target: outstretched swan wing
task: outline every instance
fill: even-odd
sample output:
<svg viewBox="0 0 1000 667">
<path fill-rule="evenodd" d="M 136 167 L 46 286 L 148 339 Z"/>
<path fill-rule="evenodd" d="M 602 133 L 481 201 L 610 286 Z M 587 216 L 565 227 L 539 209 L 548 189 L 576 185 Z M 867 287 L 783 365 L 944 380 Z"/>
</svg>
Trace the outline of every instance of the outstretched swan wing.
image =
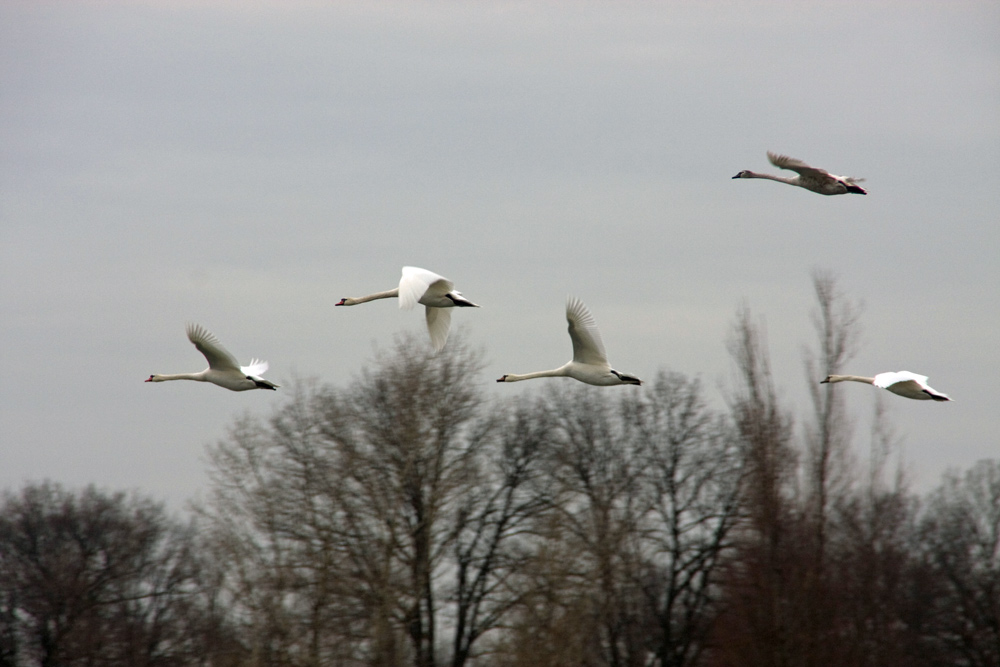
<svg viewBox="0 0 1000 667">
<path fill-rule="evenodd" d="M 437 353 L 443 348 L 447 340 L 449 334 L 451 319 L 451 309 L 432 307 L 425 307 L 426 313 L 426 320 L 429 334 L 434 348 Z"/>
<path fill-rule="evenodd" d="M 584 304 L 578 298 L 572 297 L 567 301 L 566 312 L 569 333 L 573 346 L 573 361 L 580 363 L 598 365 L 607 365 L 605 349 L 600 334 L 593 316 Z"/>
<path fill-rule="evenodd" d="M 187 327 L 187 337 L 206 358 L 212 370 L 241 370 L 235 357 L 227 350 L 223 346 L 216 336 L 200 325 L 191 323 Z"/>
<path fill-rule="evenodd" d="M 454 289 L 453 283 L 440 275 L 424 269 L 406 266 L 402 270 L 402 276 L 399 284 L 398 295 L 400 308 L 409 310 L 413 308 L 428 291 L 435 295 L 442 296 Z"/>
<path fill-rule="evenodd" d="M 822 169 L 812 167 L 808 165 L 800 160 L 779 154 L 768 152 L 767 154 L 770 161 L 773 165 L 780 168 L 794 171 L 803 176 L 817 178 L 828 176 L 828 172 Z"/>
<path fill-rule="evenodd" d="M 873 385 L 877 387 L 885 389 L 894 384 L 905 382 L 912 382 L 916 383 L 915 387 L 918 391 L 922 389 L 921 385 L 925 386 L 929 377 L 906 371 L 901 371 L 897 372 L 887 372 L 876 375 L 873 380 Z"/>
</svg>

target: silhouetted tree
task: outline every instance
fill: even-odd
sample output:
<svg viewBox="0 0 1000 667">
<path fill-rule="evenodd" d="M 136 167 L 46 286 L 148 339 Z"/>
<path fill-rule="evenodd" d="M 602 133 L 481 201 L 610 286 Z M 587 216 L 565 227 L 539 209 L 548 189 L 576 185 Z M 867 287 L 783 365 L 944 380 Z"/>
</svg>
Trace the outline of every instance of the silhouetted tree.
<svg viewBox="0 0 1000 667">
<path fill-rule="evenodd" d="M 725 614 L 720 620 L 714 642 L 717 646 L 712 661 L 718 664 L 749 664 L 782 667 L 796 663 L 795 657 L 801 655 L 800 612 L 796 595 L 803 585 L 804 534 L 795 486 L 798 458 L 792 443 L 792 419 L 779 403 L 771 374 L 768 352 L 760 326 L 754 322 L 748 309 L 744 308 L 738 313 L 729 344 L 738 379 L 731 401 L 732 418 L 743 448 L 745 471 L 741 502 L 746 518 L 740 527 L 736 553 L 727 561 Z"/>
<path fill-rule="evenodd" d="M 432 355 L 423 341 L 404 336 L 393 353 L 379 358 L 373 368 L 343 391 L 315 387 L 302 389 L 274 415 L 268 428 L 249 420 L 238 425 L 231 437 L 211 450 L 213 500 L 202 512 L 212 525 L 217 550 L 237 564 L 227 583 L 253 634 L 257 664 L 355 664 L 435 666 L 442 663 L 441 648 L 451 649 L 450 662 L 458 667 L 474 657 L 476 643 L 499 624 L 511 605 L 510 578 L 526 554 L 521 536 L 530 517 L 541 507 L 530 481 L 549 426 L 526 404 L 511 410 L 484 410 L 477 382 L 478 358 L 454 336 L 443 353 Z"/>
<path fill-rule="evenodd" d="M 546 409 L 556 421 L 555 435 L 539 479 L 551 492 L 551 511 L 537 517 L 538 547 L 522 582 L 525 587 L 510 640 L 509 664 L 523 665 L 689 665 L 697 662 L 714 615 L 717 596 L 716 572 L 738 514 L 741 457 L 737 439 L 725 420 L 706 406 L 698 383 L 675 373 L 660 373 L 652 383 L 623 395 L 584 386 L 555 384 L 546 395 Z"/>
<path fill-rule="evenodd" d="M 638 576 L 642 563 L 641 524 L 650 507 L 638 438 L 629 437 L 625 422 L 618 415 L 606 391 L 586 386 L 556 386 L 550 393 L 549 410 L 556 416 L 558 427 L 546 471 L 553 493 L 559 539 L 566 540 L 574 553 L 575 585 L 582 597 L 578 602 L 587 611 L 591 625 L 586 637 L 577 638 L 592 647 L 583 664 L 602 664 L 616 667 L 641 664 L 644 658 L 646 628 L 642 614 L 642 599 Z"/>
<path fill-rule="evenodd" d="M 454 583 L 448 596 L 454 608 L 452 666 L 460 667 L 472 656 L 473 644 L 486 633 L 500 626 L 505 617 L 522 600 L 516 581 L 527 562 L 534 557 L 533 529 L 537 518 L 552 505 L 548 489 L 539 482 L 539 463 L 542 453 L 551 440 L 552 420 L 542 407 L 522 401 L 510 414 L 502 412 L 491 430 L 497 434 L 476 482 L 466 493 L 456 515 L 456 537 L 454 547 Z"/>
<path fill-rule="evenodd" d="M 860 307 L 848 300 L 839 290 L 831 273 L 817 270 L 813 274 L 813 285 L 818 307 L 812 318 L 818 344 L 815 351 L 807 351 L 805 357 L 806 378 L 813 409 L 812 422 L 806 425 L 806 480 L 811 508 L 810 518 L 814 531 L 814 562 L 817 578 L 821 578 L 824 564 L 829 507 L 831 498 L 844 491 L 851 479 L 847 464 L 851 434 L 851 422 L 847 414 L 842 392 L 830 390 L 831 385 L 821 385 L 820 381 L 827 376 L 844 373 L 844 364 L 852 358 L 856 350 L 859 331 Z"/>
<path fill-rule="evenodd" d="M 983 459 L 963 475 L 953 472 L 947 474 L 943 483 L 931 496 L 921 526 L 919 548 L 922 556 L 923 594 L 914 601 L 920 605 L 918 626 L 925 647 L 942 661 L 938 663 L 978 667 L 1000 664 L 1000 461 Z"/>
<path fill-rule="evenodd" d="M 917 509 L 916 500 L 909 494 L 902 472 L 885 469 L 900 445 L 885 414 L 881 396 L 876 394 L 867 479 L 858 479 L 845 491 L 839 494 L 832 505 L 822 591 L 829 603 L 820 603 L 813 617 L 820 620 L 814 625 L 821 638 L 816 642 L 815 663 L 824 661 L 861 667 L 903 664 L 911 665 L 932 664 L 910 650 L 914 637 L 903 618 L 907 603 L 907 578 L 912 571 L 909 550 Z"/>
<path fill-rule="evenodd" d="M 223 645 L 224 636 L 202 597 L 201 569 L 191 528 L 170 521 L 160 505 L 136 496 L 102 492 L 92 487 L 74 494 L 51 482 L 27 485 L 19 494 L 5 493 L 0 510 L 0 655 L 7 665 L 122 665 L 153 666 L 222 664 L 224 658 L 216 659 L 215 649 Z"/>
<path fill-rule="evenodd" d="M 654 657 L 650 664 L 673 667 L 697 664 L 706 646 L 707 636 L 717 612 L 721 560 L 732 545 L 732 533 L 740 518 L 740 496 L 744 461 L 739 440 L 727 419 L 707 407 L 699 383 L 680 374 L 661 372 L 641 393 L 625 401 L 624 422 L 630 425 L 629 437 L 638 440 L 650 507 L 641 531 L 645 563 L 641 586 L 646 600 L 648 646 Z"/>
<path fill-rule="evenodd" d="M 371 554 L 372 563 L 353 563 L 344 549 L 337 497 L 341 479 L 334 451 L 321 431 L 331 391 L 303 382 L 265 427 L 252 418 L 243 418 L 233 426 L 228 439 L 209 449 L 210 469 L 213 491 L 209 506 L 199 508 L 217 561 L 230 565 L 223 574 L 223 585 L 232 600 L 235 619 L 244 630 L 255 665 L 311 665 L 334 664 L 367 655 L 368 648 L 357 646 L 367 638 L 365 598 L 362 588 L 366 580 L 357 569 L 378 567 L 377 553 Z"/>
<path fill-rule="evenodd" d="M 930 664 L 913 647 L 915 635 L 906 620 L 911 597 L 908 590 L 913 569 L 907 546 L 911 540 L 916 507 L 899 473 L 891 485 L 884 481 L 885 464 L 897 444 L 877 396 L 871 462 L 867 480 L 859 478 L 849 455 L 851 420 L 838 393 L 818 384 L 825 375 L 838 373 L 853 351 L 857 337 L 859 308 L 840 294 L 831 275 L 817 271 L 812 280 L 819 308 L 813 320 L 818 339 L 817 350 L 806 352 L 806 367 L 812 401 L 812 420 L 806 424 L 804 455 L 800 458 L 791 437 L 791 420 L 778 405 L 760 329 L 745 310 L 739 314 L 730 345 L 740 381 L 732 405 L 733 419 L 743 439 L 747 458 L 743 499 L 746 518 L 733 557 L 727 560 L 724 608 L 713 635 L 716 647 L 708 664 L 785 666 Z"/>
<path fill-rule="evenodd" d="M 838 580 L 843 573 L 831 572 L 827 566 L 833 506 L 839 504 L 858 509 L 858 504 L 851 501 L 854 479 L 850 454 L 852 423 L 846 410 L 843 392 L 831 390 L 831 385 L 819 383 L 828 375 L 844 373 L 844 365 L 855 354 L 860 327 L 859 322 L 860 308 L 839 291 L 832 273 L 815 270 L 812 279 L 817 308 L 811 318 L 817 339 L 816 348 L 805 350 L 805 374 L 812 406 L 811 419 L 805 422 L 804 456 L 802 474 L 805 490 L 800 511 L 804 539 L 809 542 L 801 583 L 804 603 L 799 621 L 803 643 L 802 652 L 807 664 L 825 664 L 844 659 L 841 650 L 844 646 L 840 626 L 844 622 L 839 605 L 844 582 Z"/>
</svg>

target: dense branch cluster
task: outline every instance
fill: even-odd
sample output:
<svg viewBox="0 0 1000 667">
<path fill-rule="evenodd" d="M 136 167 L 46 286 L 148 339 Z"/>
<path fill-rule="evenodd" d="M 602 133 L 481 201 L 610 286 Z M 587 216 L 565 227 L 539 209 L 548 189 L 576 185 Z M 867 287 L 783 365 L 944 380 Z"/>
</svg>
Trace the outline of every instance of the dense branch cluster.
<svg viewBox="0 0 1000 667">
<path fill-rule="evenodd" d="M 54 665 L 471 666 L 1000 665 L 1000 461 L 982 461 L 965 474 L 953 473 L 926 499 L 915 498 L 898 478 L 885 480 L 886 453 L 895 444 L 890 427 L 877 418 L 867 475 L 850 462 L 850 419 L 843 404 L 824 391 L 813 393 L 813 410 L 798 427 L 773 386 L 763 332 L 747 310 L 737 317 L 729 345 L 738 379 L 723 410 L 710 407 L 699 381 L 665 370 L 643 387 L 619 391 L 553 382 L 548 390 L 503 403 L 484 399 L 476 354 L 459 340 L 440 355 L 425 354 L 419 341 L 407 338 L 344 389 L 303 382 L 267 422 L 245 417 L 209 453 L 211 494 L 185 526 L 142 497 L 39 483 L 5 495 L 0 506 L 0 666 Z M 810 375 L 837 372 L 854 350 L 858 308 L 839 295 L 830 277 L 816 275 L 818 348 L 805 356 Z"/>
</svg>

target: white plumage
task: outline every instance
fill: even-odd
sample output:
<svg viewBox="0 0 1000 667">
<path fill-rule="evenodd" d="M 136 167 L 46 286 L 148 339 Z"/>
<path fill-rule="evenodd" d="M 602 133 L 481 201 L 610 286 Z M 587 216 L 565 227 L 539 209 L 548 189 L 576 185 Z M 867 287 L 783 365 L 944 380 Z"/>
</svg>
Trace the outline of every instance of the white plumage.
<svg viewBox="0 0 1000 667">
<path fill-rule="evenodd" d="M 454 284 L 446 278 L 430 271 L 416 267 L 404 266 L 398 288 L 356 298 L 343 298 L 335 306 L 352 306 L 378 299 L 398 297 L 400 309 L 412 309 L 418 302 L 426 307 L 426 322 L 430 338 L 435 351 L 440 351 L 444 346 L 449 335 L 451 318 L 450 307 L 479 307 L 454 289 Z"/>
<path fill-rule="evenodd" d="M 873 377 L 846 375 L 830 375 L 820 383 L 833 383 L 845 381 L 851 381 L 867 383 L 907 398 L 918 400 L 952 401 L 952 399 L 947 395 L 931 388 L 927 383 L 929 377 L 906 371 L 880 373 Z"/>
<path fill-rule="evenodd" d="M 584 304 L 578 299 L 572 297 L 567 300 L 566 311 L 568 330 L 573 346 L 573 359 L 557 369 L 535 372 L 521 375 L 513 374 L 505 374 L 496 382 L 514 382 L 542 377 L 569 377 L 591 385 L 606 386 L 626 384 L 640 385 L 641 381 L 636 377 L 613 370 L 608 362 L 603 342 L 593 316 Z"/>
<path fill-rule="evenodd" d="M 205 357 L 210 367 L 198 373 L 188 373 L 168 375 L 152 374 L 145 382 L 160 382 L 174 380 L 189 380 L 207 382 L 235 391 L 242 391 L 254 389 L 267 389 L 274 390 L 280 386 L 259 376 L 268 370 L 268 362 L 254 358 L 248 366 L 241 367 L 236 359 L 221 343 L 215 336 L 199 324 L 189 324 L 186 330 L 188 338 Z"/>
</svg>

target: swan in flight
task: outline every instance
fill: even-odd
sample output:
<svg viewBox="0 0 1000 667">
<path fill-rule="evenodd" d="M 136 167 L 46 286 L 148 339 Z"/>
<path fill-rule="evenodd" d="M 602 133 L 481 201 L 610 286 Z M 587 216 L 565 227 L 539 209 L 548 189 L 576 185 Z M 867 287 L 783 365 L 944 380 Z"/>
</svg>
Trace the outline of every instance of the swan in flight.
<svg viewBox="0 0 1000 667">
<path fill-rule="evenodd" d="M 905 371 L 880 373 L 874 377 L 867 377 L 848 375 L 829 375 L 820 383 L 833 383 L 845 381 L 853 381 L 867 383 L 907 398 L 919 400 L 952 401 L 949 396 L 933 389 L 927 383 L 928 377 Z"/>
<path fill-rule="evenodd" d="M 209 368 L 197 373 L 187 373 L 167 375 L 152 374 L 145 382 L 160 382 L 172 380 L 191 380 L 212 383 L 233 391 L 242 391 L 254 389 L 265 389 L 274 390 L 280 386 L 259 376 L 268 370 L 268 362 L 252 359 L 249 366 L 241 367 L 234 356 L 228 351 L 214 335 L 198 324 L 189 324 L 186 330 L 188 338 L 206 358 L 209 364 Z"/>
<path fill-rule="evenodd" d="M 811 167 L 800 160 L 783 155 L 767 152 L 767 156 L 772 164 L 777 167 L 797 172 L 799 176 L 787 177 L 758 173 L 748 170 L 741 171 L 732 179 L 747 178 L 759 178 L 773 180 L 801 187 L 814 192 L 825 195 L 834 195 L 850 193 L 866 195 L 866 191 L 856 184 L 865 179 L 833 175 L 822 169 Z"/>
<path fill-rule="evenodd" d="M 641 385 L 641 380 L 636 377 L 616 371 L 608 363 L 604 346 L 593 316 L 584 304 L 578 299 L 572 297 L 567 300 L 566 313 L 569 334 L 573 344 L 573 359 L 559 368 L 520 375 L 506 373 L 496 382 L 514 382 L 542 377 L 569 377 L 591 385 L 606 386 L 628 384 Z"/>
<path fill-rule="evenodd" d="M 426 323 L 433 347 L 437 353 L 445 346 L 449 333 L 451 317 L 450 307 L 480 307 L 454 290 L 454 284 L 449 280 L 435 273 L 421 268 L 407 266 L 402 268 L 402 275 L 397 288 L 356 298 L 343 298 L 335 306 L 351 306 L 378 299 L 399 297 L 399 309 L 412 309 L 418 302 L 426 307 Z"/>
</svg>

